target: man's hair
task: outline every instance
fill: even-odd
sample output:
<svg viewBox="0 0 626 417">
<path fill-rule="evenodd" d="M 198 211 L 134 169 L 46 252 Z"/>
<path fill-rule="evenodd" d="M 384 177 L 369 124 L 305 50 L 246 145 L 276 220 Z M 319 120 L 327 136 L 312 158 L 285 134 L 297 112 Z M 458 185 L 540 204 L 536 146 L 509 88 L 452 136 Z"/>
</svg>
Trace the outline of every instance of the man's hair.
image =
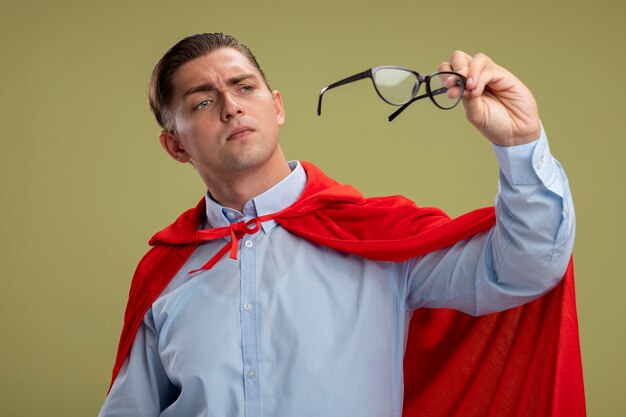
<svg viewBox="0 0 626 417">
<path fill-rule="evenodd" d="M 221 33 L 202 33 L 189 36 L 183 39 L 170 48 L 157 64 L 153 71 L 149 86 L 149 103 L 159 125 L 167 130 L 172 130 L 174 126 L 173 116 L 169 107 L 174 93 L 174 88 L 172 80 L 175 72 L 184 64 L 192 60 L 206 55 L 221 48 L 233 48 L 245 56 L 248 60 L 260 73 L 265 83 L 269 87 L 266 77 L 251 50 L 232 36 Z"/>
</svg>

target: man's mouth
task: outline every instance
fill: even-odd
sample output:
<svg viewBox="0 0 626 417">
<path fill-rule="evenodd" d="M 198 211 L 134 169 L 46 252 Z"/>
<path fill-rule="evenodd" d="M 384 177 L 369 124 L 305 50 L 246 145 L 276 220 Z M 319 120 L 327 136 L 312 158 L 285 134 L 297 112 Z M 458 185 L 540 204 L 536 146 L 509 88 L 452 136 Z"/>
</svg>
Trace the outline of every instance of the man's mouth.
<svg viewBox="0 0 626 417">
<path fill-rule="evenodd" d="M 240 139 L 246 136 L 254 131 L 253 129 L 246 126 L 241 126 L 234 128 L 228 138 L 228 140 L 235 140 Z"/>
</svg>

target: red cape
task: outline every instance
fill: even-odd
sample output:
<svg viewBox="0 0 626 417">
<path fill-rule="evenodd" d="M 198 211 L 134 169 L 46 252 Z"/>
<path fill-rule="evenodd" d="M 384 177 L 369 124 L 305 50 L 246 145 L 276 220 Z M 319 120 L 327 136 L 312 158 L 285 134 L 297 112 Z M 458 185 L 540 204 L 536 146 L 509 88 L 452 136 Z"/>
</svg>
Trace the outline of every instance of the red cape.
<svg viewBox="0 0 626 417">
<path fill-rule="evenodd" d="M 531 303 L 499 313 L 476 317 L 449 310 L 418 309 L 411 320 L 404 363 L 405 383 L 404 416 L 447 416 L 547 416 L 576 417 L 586 415 L 572 265 L 571 260 L 563 282 L 550 292 Z M 354 188 L 336 183 L 311 164 L 302 162 L 309 178 L 304 192 L 297 202 L 283 211 L 260 219 L 272 218 L 288 231 L 311 241 L 339 250 L 378 260 L 401 261 L 448 246 L 496 224 L 493 207 L 483 208 L 453 219 L 438 209 L 418 207 L 404 197 L 365 198 Z M 230 235 L 235 243 L 245 232 L 254 232 L 253 223 L 204 231 L 197 230 L 205 217 L 204 198 L 196 207 L 185 212 L 171 225 L 154 236 L 149 243 L 153 246 L 139 263 L 132 282 L 111 383 L 115 380 L 146 312 L 200 242 Z M 230 250 L 232 257 L 236 257 L 236 245 L 227 244 L 205 267 L 209 268 Z"/>
</svg>

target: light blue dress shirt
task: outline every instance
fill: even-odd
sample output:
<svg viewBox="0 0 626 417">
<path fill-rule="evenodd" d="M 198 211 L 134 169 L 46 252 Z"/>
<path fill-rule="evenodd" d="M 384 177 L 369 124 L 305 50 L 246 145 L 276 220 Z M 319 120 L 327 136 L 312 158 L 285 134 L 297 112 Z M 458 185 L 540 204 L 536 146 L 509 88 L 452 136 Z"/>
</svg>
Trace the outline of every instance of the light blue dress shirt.
<svg viewBox="0 0 626 417">
<path fill-rule="evenodd" d="M 403 396 L 403 358 L 407 328 L 413 310 L 420 307 L 449 307 L 476 315 L 502 310 L 531 301 L 556 285 L 566 269 L 574 239 L 574 212 L 566 176 L 550 152 L 544 132 L 534 143 L 509 148 L 493 147 L 500 165 L 499 191 L 496 198 L 497 226 L 449 247 L 402 263 L 369 260 L 321 246 L 292 235 L 273 221 L 263 222 L 261 232 L 241 238 L 237 261 L 224 257 L 211 270 L 189 275 L 224 245 L 224 240 L 202 243 L 147 312 L 132 347 L 101 410 L 100 416 L 227 417 L 302 417 L 351 416 L 368 417 L 401 416 Z M 278 211 L 295 202 L 306 184 L 306 174 L 299 162 L 291 162 L 292 173 L 276 186 L 246 203 L 243 213 L 221 206 L 207 196 L 207 226 L 218 227 Z"/>
</svg>

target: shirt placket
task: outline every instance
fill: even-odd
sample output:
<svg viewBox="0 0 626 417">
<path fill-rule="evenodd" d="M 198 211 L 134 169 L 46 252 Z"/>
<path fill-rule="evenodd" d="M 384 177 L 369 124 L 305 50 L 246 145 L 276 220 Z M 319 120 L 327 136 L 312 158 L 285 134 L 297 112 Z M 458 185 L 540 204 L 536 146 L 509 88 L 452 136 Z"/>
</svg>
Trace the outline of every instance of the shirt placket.
<svg viewBox="0 0 626 417">
<path fill-rule="evenodd" d="M 245 417 L 261 417 L 261 402 L 260 389 L 258 323 L 258 308 L 256 266 L 256 250 L 258 233 L 253 235 L 247 235 L 240 241 L 241 293 L 240 313 L 241 317 L 243 364 L 244 396 L 245 402 Z"/>
</svg>

